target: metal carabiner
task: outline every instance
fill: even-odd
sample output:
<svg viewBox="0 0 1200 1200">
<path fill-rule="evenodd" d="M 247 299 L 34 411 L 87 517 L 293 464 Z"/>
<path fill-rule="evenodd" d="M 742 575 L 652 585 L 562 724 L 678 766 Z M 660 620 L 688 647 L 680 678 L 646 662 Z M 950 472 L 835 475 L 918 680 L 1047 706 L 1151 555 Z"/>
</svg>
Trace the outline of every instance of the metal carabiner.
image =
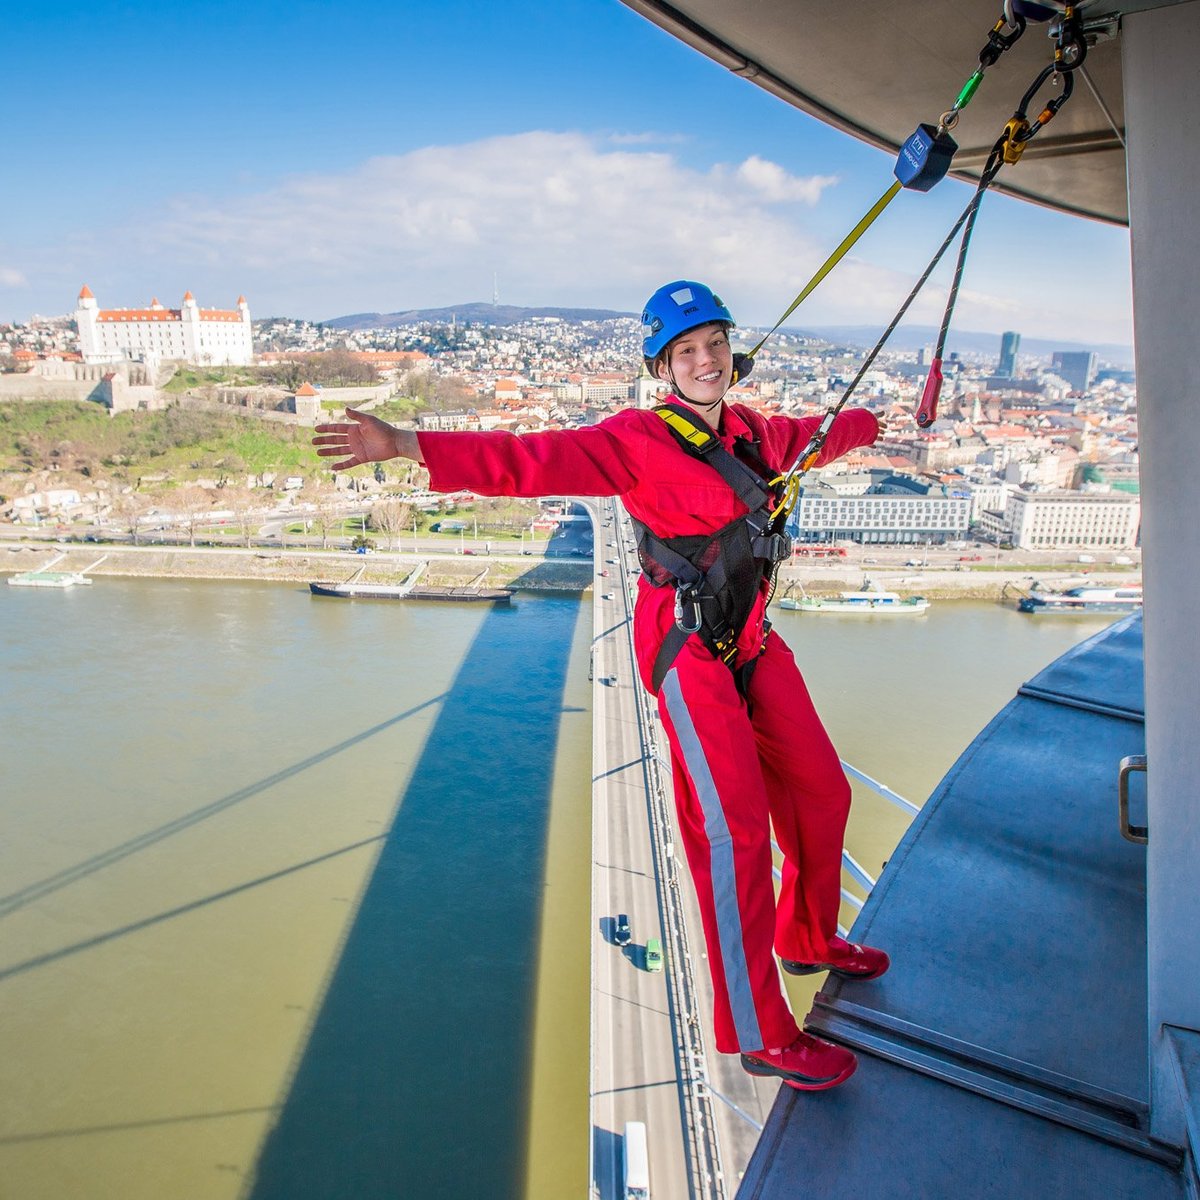
<svg viewBox="0 0 1200 1200">
<path fill-rule="evenodd" d="M 1061 80 L 1062 90 L 1060 94 L 1048 101 L 1033 123 L 1025 122 L 1026 128 L 1018 134 L 1017 140 L 1022 143 L 1029 141 L 1054 117 L 1062 106 L 1073 95 L 1074 77 L 1072 71 L 1059 71 L 1053 65 L 1042 72 L 1038 80 L 1027 92 L 1020 108 L 1015 116 L 1024 120 L 1026 107 L 1044 80 L 1048 78 L 1056 81 Z M 1017 160 L 1009 159 L 1006 146 L 1005 162 Z"/>
<path fill-rule="evenodd" d="M 674 609 L 674 621 L 680 631 L 690 635 L 699 631 L 702 624 L 702 617 L 699 604 L 692 585 L 677 585 L 676 589 Z M 692 621 L 685 621 L 685 594 L 687 604 L 692 610 Z"/>
<path fill-rule="evenodd" d="M 1081 20 L 1077 11 L 1077 6 L 1068 4 L 1060 22 L 1050 27 L 1049 33 L 1055 40 L 1054 62 L 1059 71 L 1070 72 L 1082 65 L 1086 56 L 1088 47 Z"/>
<path fill-rule="evenodd" d="M 988 41 L 979 54 L 979 60 L 982 69 L 993 66 L 1004 52 L 1011 48 L 1026 30 L 1027 24 L 1025 16 L 1008 12 L 1008 7 L 988 35 Z M 1001 32 L 1007 24 L 1013 25 L 1013 33 L 1005 35 Z"/>
</svg>

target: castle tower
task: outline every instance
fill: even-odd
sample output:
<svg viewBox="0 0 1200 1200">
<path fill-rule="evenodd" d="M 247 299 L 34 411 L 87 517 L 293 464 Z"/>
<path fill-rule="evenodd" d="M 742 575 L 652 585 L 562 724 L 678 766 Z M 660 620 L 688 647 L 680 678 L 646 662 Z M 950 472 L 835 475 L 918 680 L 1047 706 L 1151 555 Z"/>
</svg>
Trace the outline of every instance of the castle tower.
<svg viewBox="0 0 1200 1200">
<path fill-rule="evenodd" d="M 188 290 L 184 294 L 180 311 L 185 359 L 190 362 L 205 365 L 206 356 L 202 355 L 200 331 L 200 310 L 192 293 Z"/>
<path fill-rule="evenodd" d="M 89 287 L 85 284 L 78 295 L 77 306 L 74 314 L 80 342 L 80 351 L 85 362 L 90 361 L 89 355 L 96 355 L 98 347 L 96 325 L 98 313 L 98 304 Z"/>
</svg>

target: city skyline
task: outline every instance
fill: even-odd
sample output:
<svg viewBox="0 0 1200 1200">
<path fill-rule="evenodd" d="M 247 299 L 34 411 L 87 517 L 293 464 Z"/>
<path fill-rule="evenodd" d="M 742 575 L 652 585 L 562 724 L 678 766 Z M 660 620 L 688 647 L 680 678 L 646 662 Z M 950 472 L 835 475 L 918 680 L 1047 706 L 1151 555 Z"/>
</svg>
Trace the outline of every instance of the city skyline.
<svg viewBox="0 0 1200 1200">
<path fill-rule="evenodd" d="M 33 10 L 13 14 L 2 59 L 24 138 L 16 180 L 0 200 L 0 322 L 69 313 L 84 282 L 114 306 L 136 306 L 192 291 L 208 305 L 225 305 L 244 292 L 254 312 L 323 320 L 358 311 L 388 312 L 490 300 L 497 282 L 501 304 L 635 310 L 662 279 L 689 275 L 712 281 L 744 324 L 772 324 L 819 263 L 891 180 L 891 158 L 800 113 L 686 48 L 616 1 L 551 5 L 533 0 L 483 12 L 455 0 L 443 6 L 353 4 L 333 13 L 316 4 L 204 5 L 192 15 L 139 4 L 68 4 L 54 17 Z M 982 208 L 954 324 L 981 333 L 1020 329 L 1083 344 L 1132 342 L 1127 232 L 995 195 Z M 905 192 L 788 324 L 800 327 L 889 320 L 970 192 L 949 179 L 927 195 Z M 908 314 L 911 323 L 938 323 L 949 278 L 943 268 Z M 983 86 L 1015 87 L 999 70 Z"/>
</svg>

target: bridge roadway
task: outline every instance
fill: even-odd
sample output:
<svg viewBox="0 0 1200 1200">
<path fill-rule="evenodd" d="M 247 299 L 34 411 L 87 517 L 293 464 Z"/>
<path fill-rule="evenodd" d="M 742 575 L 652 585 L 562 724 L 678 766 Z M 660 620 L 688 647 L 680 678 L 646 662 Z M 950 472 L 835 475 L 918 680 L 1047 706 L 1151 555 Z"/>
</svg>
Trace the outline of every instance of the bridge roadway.
<svg viewBox="0 0 1200 1200">
<path fill-rule="evenodd" d="M 717 1055 L 712 1048 L 712 998 L 699 917 L 682 850 L 672 841 L 673 809 L 666 744 L 652 699 L 644 693 L 635 672 L 631 633 L 636 564 L 632 528 L 619 502 L 586 501 L 594 515 L 595 592 L 592 673 L 594 682 L 591 1056 L 592 1198 L 617 1200 L 623 1197 L 622 1131 L 626 1120 L 646 1123 L 653 1200 L 706 1200 L 733 1196 L 779 1085 L 746 1075 L 735 1056 Z M 659 937 L 666 957 L 662 974 L 646 970 L 645 945 L 649 937 Z M 633 931 L 630 945 L 619 947 L 613 939 L 614 919 L 624 912 Z"/>
</svg>

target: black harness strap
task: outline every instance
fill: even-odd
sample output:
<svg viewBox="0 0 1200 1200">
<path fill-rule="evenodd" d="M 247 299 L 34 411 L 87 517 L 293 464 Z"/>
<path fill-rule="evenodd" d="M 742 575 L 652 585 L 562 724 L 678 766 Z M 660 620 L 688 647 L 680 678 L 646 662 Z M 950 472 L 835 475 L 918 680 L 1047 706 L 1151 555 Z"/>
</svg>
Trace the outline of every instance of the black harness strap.
<svg viewBox="0 0 1200 1200">
<path fill-rule="evenodd" d="M 719 473 L 751 512 L 774 503 L 774 495 L 764 480 L 726 449 L 717 435 L 706 426 L 701 428 L 695 417 L 680 405 L 665 403 L 654 410 L 667 424 L 672 434 L 688 453 L 700 458 Z"/>
<path fill-rule="evenodd" d="M 668 403 L 655 409 L 685 451 L 713 468 L 750 510 L 713 534 L 663 538 L 635 519 L 639 556 L 651 585 L 676 587 L 675 623 L 662 643 L 652 671 L 652 687 L 656 694 L 681 649 L 693 632 L 701 637 L 711 652 L 732 666 L 737 639 L 752 610 L 763 578 L 773 572 L 776 563 L 791 555 L 790 539 L 781 532 L 786 514 L 776 512 L 778 495 L 767 481 L 769 472 L 753 444 L 743 448 L 762 469 L 761 475 L 724 448 L 719 438 L 684 407 Z M 740 692 L 745 696 L 755 659 L 733 669 Z"/>
</svg>

